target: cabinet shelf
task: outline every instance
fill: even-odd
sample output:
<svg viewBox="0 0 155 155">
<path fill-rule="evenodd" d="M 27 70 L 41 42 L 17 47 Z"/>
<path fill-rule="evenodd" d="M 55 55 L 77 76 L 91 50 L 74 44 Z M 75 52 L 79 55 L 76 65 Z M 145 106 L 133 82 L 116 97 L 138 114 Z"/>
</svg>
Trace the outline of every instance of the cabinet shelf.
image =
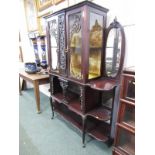
<svg viewBox="0 0 155 155">
<path fill-rule="evenodd" d="M 66 120 L 72 124 L 72 125 L 78 129 L 79 129 L 80 133 L 82 130 L 82 123 L 80 122 L 82 122 L 80 117 L 81 116 L 77 115 L 70 110 L 69 111 L 68 107 L 60 103 L 56 103 L 55 106 L 55 111 L 63 118 L 65 119 L 63 120 Z"/>
<path fill-rule="evenodd" d="M 62 93 L 57 93 L 53 95 L 51 95 L 53 99 L 60 103 L 64 102 L 63 101 L 63 97 L 64 98 Z"/>
<path fill-rule="evenodd" d="M 83 116 L 81 115 L 83 115 L 81 108 L 81 103 L 77 100 L 75 100 L 70 103 L 69 104 L 68 108 L 79 115 Z"/>
<path fill-rule="evenodd" d="M 111 90 L 118 85 L 116 80 L 112 80 L 102 79 L 97 79 L 99 80 L 95 80 L 89 83 L 88 82 L 88 86 L 89 86 L 93 89 L 103 91 L 107 91 Z"/>
<path fill-rule="evenodd" d="M 111 113 L 112 112 L 102 107 L 98 107 L 100 108 L 97 108 L 87 113 L 86 116 L 90 116 L 96 118 L 98 120 L 102 121 L 106 121 L 110 120 Z"/>
<path fill-rule="evenodd" d="M 87 130 L 87 133 L 92 137 L 98 140 L 103 142 L 107 142 L 109 139 L 108 135 L 109 131 L 109 126 L 104 124 L 105 125 L 102 124 L 98 124 L 100 125 L 97 125 L 94 127 Z"/>
<path fill-rule="evenodd" d="M 83 116 L 81 115 L 83 115 L 81 108 L 81 104 L 79 100 L 77 99 L 79 98 L 75 98 L 75 95 L 73 98 L 73 95 L 67 96 L 65 100 L 62 93 L 58 93 L 53 95 L 52 94 L 52 98 L 58 102 L 63 104 L 67 106 L 68 108 L 69 109 L 73 111 L 79 115 Z"/>
</svg>

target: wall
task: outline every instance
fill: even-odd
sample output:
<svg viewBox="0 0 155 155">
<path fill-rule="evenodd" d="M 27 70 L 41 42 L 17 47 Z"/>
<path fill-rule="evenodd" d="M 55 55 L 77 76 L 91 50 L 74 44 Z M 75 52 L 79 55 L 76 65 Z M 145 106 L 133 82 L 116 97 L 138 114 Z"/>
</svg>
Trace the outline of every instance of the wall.
<svg viewBox="0 0 155 155">
<path fill-rule="evenodd" d="M 135 25 L 135 21 L 134 17 L 135 17 L 134 5 L 134 1 L 132 0 L 125 0 L 127 1 L 121 0 L 96 0 L 90 0 L 97 4 L 109 9 L 109 11 L 107 17 L 107 27 L 112 22 L 115 17 L 117 17 L 117 19 L 124 27 L 126 38 L 126 54 L 124 66 L 125 67 L 135 66 L 135 58 L 134 60 L 135 51 L 134 47 L 135 47 L 134 43 Z M 21 39 L 23 43 L 22 45 L 24 61 L 26 62 L 29 61 L 34 61 L 34 55 L 32 45 L 28 38 L 28 36 L 25 18 L 24 6 L 23 1 L 25 0 L 20 0 L 20 10 L 21 14 L 20 23 Z M 49 8 L 38 13 L 38 15 L 42 15 L 50 11 L 54 12 L 67 7 L 83 1 L 84 0 L 65 0 L 65 1 L 57 5 L 50 7 Z"/>
</svg>

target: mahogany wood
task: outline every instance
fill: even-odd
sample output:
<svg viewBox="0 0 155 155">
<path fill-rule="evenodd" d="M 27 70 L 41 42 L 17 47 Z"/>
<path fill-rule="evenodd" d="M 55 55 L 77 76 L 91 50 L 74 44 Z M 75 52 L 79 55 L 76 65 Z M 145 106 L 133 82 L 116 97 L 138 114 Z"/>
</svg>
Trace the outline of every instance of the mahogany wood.
<svg viewBox="0 0 155 155">
<path fill-rule="evenodd" d="M 120 79 L 118 78 L 105 77 L 104 75 L 105 65 L 104 60 L 105 54 L 106 26 L 106 22 L 108 9 L 104 8 L 89 1 L 85 1 L 65 9 L 59 11 L 45 17 L 47 21 L 47 34 L 48 52 L 50 68 L 49 74 L 50 76 L 50 89 L 51 95 L 50 100 L 52 112 L 52 119 L 54 116 L 54 111 L 60 114 L 63 118 L 67 120 L 76 127 L 82 131 L 82 142 L 85 147 L 85 133 L 87 133 L 94 138 L 103 142 L 112 141 L 111 130 L 112 126 L 114 126 L 113 117 L 115 111 L 114 106 L 116 91 L 116 87 L 118 87 L 120 83 Z M 102 35 L 103 45 L 101 48 L 99 45 L 101 52 L 101 75 L 96 78 L 89 79 L 89 63 L 90 49 L 89 43 L 90 35 L 90 12 L 95 13 L 101 17 L 103 25 L 103 35 Z M 82 43 L 81 51 L 77 46 L 76 52 L 81 52 L 81 70 L 80 74 L 82 74 L 81 79 L 70 75 L 70 58 L 71 54 L 75 49 L 70 47 L 70 33 L 71 29 L 69 23 L 69 17 L 74 14 L 81 12 L 80 22 L 74 25 L 75 26 L 74 30 L 80 25 L 82 31 L 82 35 L 81 39 Z M 51 22 L 53 21 L 54 17 L 58 17 L 58 21 L 56 29 L 56 39 L 58 43 L 57 53 L 58 57 L 58 66 L 56 69 L 52 68 L 52 52 L 51 30 L 53 33 Z M 106 108 L 105 104 L 111 97 L 111 107 Z M 64 25 L 60 22 L 62 15 L 65 18 Z M 118 74 L 120 76 L 123 63 L 121 63 L 120 70 Z M 104 93 L 110 94 L 103 98 Z M 123 62 L 123 54 L 121 62 Z M 112 28 L 111 26 L 109 30 Z"/>
<path fill-rule="evenodd" d="M 122 155 L 130 154 L 131 155 L 135 155 L 135 115 L 135 98 L 133 94 L 133 98 L 129 97 L 128 96 L 129 85 L 133 83 L 129 81 L 135 81 L 135 74 L 134 69 L 129 68 L 131 69 L 127 69 L 123 71 L 122 80 L 121 85 L 122 83 L 121 92 L 121 96 L 119 110 L 118 117 L 116 125 L 116 133 L 114 145 L 113 150 L 113 155 L 117 154 Z M 121 137 L 122 135 L 125 137 L 123 143 Z M 130 89 L 130 93 L 135 91 Z M 126 112 L 129 115 L 125 115 Z M 126 120 L 124 119 L 128 117 L 128 119 Z M 134 89 L 134 87 L 130 87 L 133 89 Z M 129 110 L 130 108 L 130 111 L 126 111 Z"/>
</svg>

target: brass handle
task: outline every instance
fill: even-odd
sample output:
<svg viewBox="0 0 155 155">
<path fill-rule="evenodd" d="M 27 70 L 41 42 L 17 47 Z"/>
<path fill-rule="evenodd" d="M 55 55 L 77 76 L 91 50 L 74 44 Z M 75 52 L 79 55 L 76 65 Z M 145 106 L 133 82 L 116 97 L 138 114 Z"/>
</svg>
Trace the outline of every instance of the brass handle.
<svg viewBox="0 0 155 155">
<path fill-rule="evenodd" d="M 68 49 L 65 49 L 65 53 L 69 52 L 68 51 Z"/>
<path fill-rule="evenodd" d="M 65 49 L 65 53 L 68 53 L 70 51 L 68 47 Z"/>
</svg>

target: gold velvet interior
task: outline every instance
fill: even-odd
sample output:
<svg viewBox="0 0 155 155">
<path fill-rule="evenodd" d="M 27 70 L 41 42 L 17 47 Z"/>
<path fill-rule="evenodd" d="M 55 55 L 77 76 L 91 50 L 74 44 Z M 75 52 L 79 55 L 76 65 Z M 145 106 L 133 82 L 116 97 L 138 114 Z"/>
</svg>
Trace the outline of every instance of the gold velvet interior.
<svg viewBox="0 0 155 155">
<path fill-rule="evenodd" d="M 101 50 L 95 50 L 97 51 L 94 50 L 92 51 L 90 51 L 89 62 L 89 72 L 88 79 L 92 79 L 93 78 L 101 76 L 100 75 L 101 60 Z"/>
</svg>

